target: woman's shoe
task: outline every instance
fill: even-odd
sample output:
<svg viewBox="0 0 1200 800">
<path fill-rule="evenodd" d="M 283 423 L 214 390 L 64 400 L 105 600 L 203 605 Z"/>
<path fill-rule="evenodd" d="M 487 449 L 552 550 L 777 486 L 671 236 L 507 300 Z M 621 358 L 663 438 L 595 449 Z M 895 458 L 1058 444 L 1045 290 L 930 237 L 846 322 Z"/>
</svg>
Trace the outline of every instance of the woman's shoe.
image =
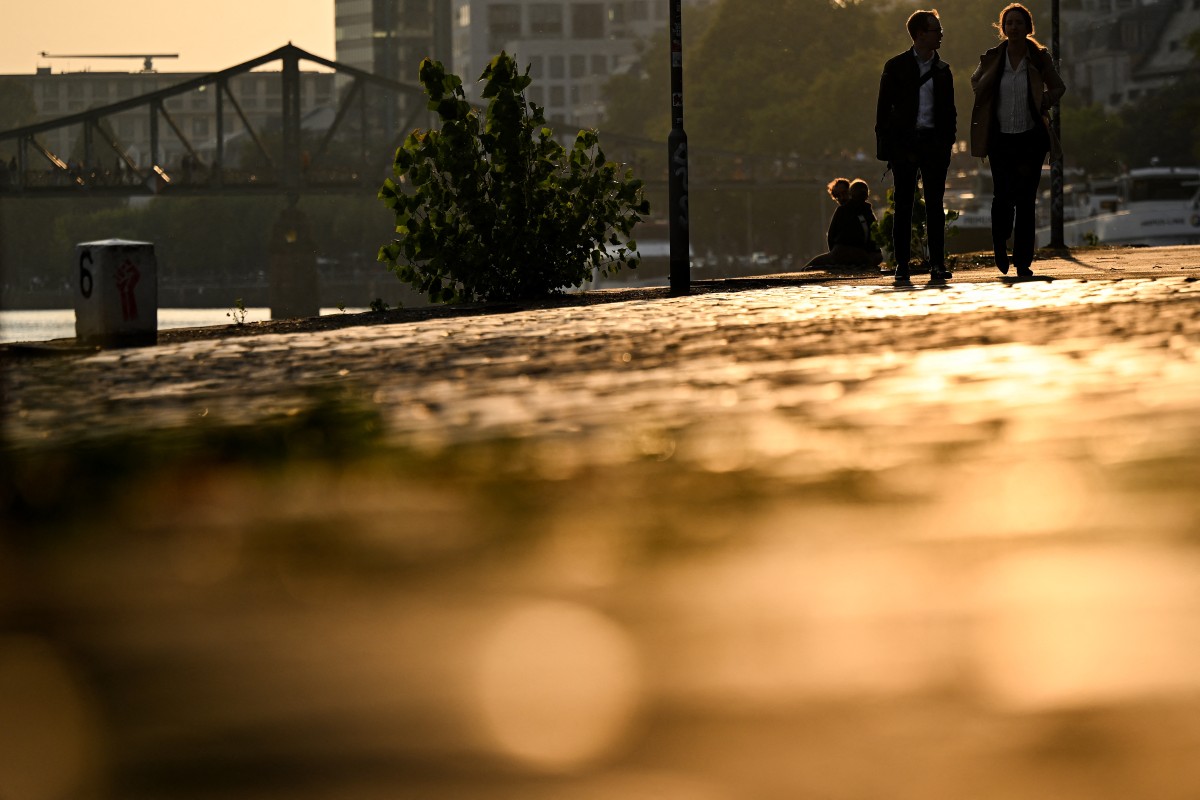
<svg viewBox="0 0 1200 800">
<path fill-rule="evenodd" d="M 1006 249 L 996 248 L 994 251 L 995 263 L 998 269 L 1002 274 L 1007 275 L 1009 271 L 1009 263 Z"/>
</svg>

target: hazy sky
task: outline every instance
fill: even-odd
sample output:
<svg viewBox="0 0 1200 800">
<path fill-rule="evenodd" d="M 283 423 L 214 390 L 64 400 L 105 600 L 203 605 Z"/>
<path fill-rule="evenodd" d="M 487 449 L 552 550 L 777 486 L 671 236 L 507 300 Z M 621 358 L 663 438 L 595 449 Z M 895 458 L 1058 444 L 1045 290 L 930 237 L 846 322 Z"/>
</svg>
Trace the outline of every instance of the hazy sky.
<svg viewBox="0 0 1200 800">
<path fill-rule="evenodd" d="M 155 69 L 161 72 L 210 72 L 229 67 L 271 51 L 289 42 L 322 57 L 334 59 L 334 0 L 203 0 L 187 3 L 174 0 L 3 0 L 4 9 L 0 23 L 0 74 L 29 74 L 39 66 L 49 66 L 55 71 L 140 71 L 142 64 L 137 59 L 119 60 L 45 59 L 38 54 L 106 54 L 179 53 L 179 59 L 155 60 Z M 302 69 L 316 68 L 302 63 Z"/>
</svg>

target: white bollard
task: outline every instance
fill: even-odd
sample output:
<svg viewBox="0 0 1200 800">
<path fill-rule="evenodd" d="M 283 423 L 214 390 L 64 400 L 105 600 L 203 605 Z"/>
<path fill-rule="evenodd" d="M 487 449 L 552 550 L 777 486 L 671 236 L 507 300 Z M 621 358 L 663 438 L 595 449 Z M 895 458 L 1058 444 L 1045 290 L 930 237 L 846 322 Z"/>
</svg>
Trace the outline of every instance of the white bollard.
<svg viewBox="0 0 1200 800">
<path fill-rule="evenodd" d="M 157 267 L 153 243 L 112 239 L 77 244 L 75 252 L 77 290 L 75 294 L 76 342 L 83 344 L 97 344 L 103 346 L 133 346 L 155 344 L 157 340 Z"/>
</svg>

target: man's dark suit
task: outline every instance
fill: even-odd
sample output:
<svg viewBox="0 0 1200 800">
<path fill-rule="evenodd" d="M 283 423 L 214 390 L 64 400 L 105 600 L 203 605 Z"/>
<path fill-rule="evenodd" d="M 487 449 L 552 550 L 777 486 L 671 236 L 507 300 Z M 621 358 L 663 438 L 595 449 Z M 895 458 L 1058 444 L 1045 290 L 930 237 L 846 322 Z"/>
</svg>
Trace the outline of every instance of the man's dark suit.
<svg viewBox="0 0 1200 800">
<path fill-rule="evenodd" d="M 877 158 L 888 163 L 894 174 L 895 188 L 895 215 L 893 221 L 893 241 L 899 274 L 906 274 L 911 247 L 911 226 L 918 171 L 924 188 L 927 215 L 931 268 L 941 271 L 944 267 L 944 217 L 943 198 L 951 151 L 956 139 L 956 114 L 952 74 L 948 65 L 935 54 L 932 71 L 934 122 L 932 129 L 917 129 L 921 72 L 914 50 L 910 49 L 892 58 L 885 64 L 880 83 L 876 120 Z"/>
</svg>

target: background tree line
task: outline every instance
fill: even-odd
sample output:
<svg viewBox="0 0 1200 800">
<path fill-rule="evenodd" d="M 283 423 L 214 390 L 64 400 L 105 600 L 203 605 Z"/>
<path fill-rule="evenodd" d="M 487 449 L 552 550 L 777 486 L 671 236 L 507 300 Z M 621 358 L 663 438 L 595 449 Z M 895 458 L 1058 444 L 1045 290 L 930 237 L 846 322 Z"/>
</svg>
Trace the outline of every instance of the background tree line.
<svg viewBox="0 0 1200 800">
<path fill-rule="evenodd" d="M 995 25 L 1003 0 L 955 0 L 953 4 L 907 0 L 722 0 L 703 9 L 685 7 L 685 111 L 689 143 L 693 150 L 733 150 L 768 155 L 797 154 L 803 161 L 816 162 L 846 152 L 864 151 L 874 161 L 874 119 L 880 69 L 886 59 L 912 45 L 904 26 L 913 9 L 939 6 L 945 33 L 941 56 L 954 69 L 960 140 L 968 138 L 972 96 L 969 79 L 982 52 L 999 41 Z M 1098 105 L 1085 106 L 1069 86 L 1061 111 L 1067 165 L 1096 173 L 1111 173 L 1123 167 L 1144 166 L 1156 157 L 1164 164 L 1193 164 L 1200 159 L 1200 78 L 1193 77 L 1149 95 L 1113 114 Z M 612 79 L 608 86 L 606 129 L 664 141 L 669 130 L 669 69 L 666 34 L 645 45 L 640 68 Z M 1050 0 L 1024 0 L 1034 15 L 1039 40 L 1049 48 L 1052 34 Z M 1199 31 L 1190 41 L 1200 58 Z"/>
</svg>

